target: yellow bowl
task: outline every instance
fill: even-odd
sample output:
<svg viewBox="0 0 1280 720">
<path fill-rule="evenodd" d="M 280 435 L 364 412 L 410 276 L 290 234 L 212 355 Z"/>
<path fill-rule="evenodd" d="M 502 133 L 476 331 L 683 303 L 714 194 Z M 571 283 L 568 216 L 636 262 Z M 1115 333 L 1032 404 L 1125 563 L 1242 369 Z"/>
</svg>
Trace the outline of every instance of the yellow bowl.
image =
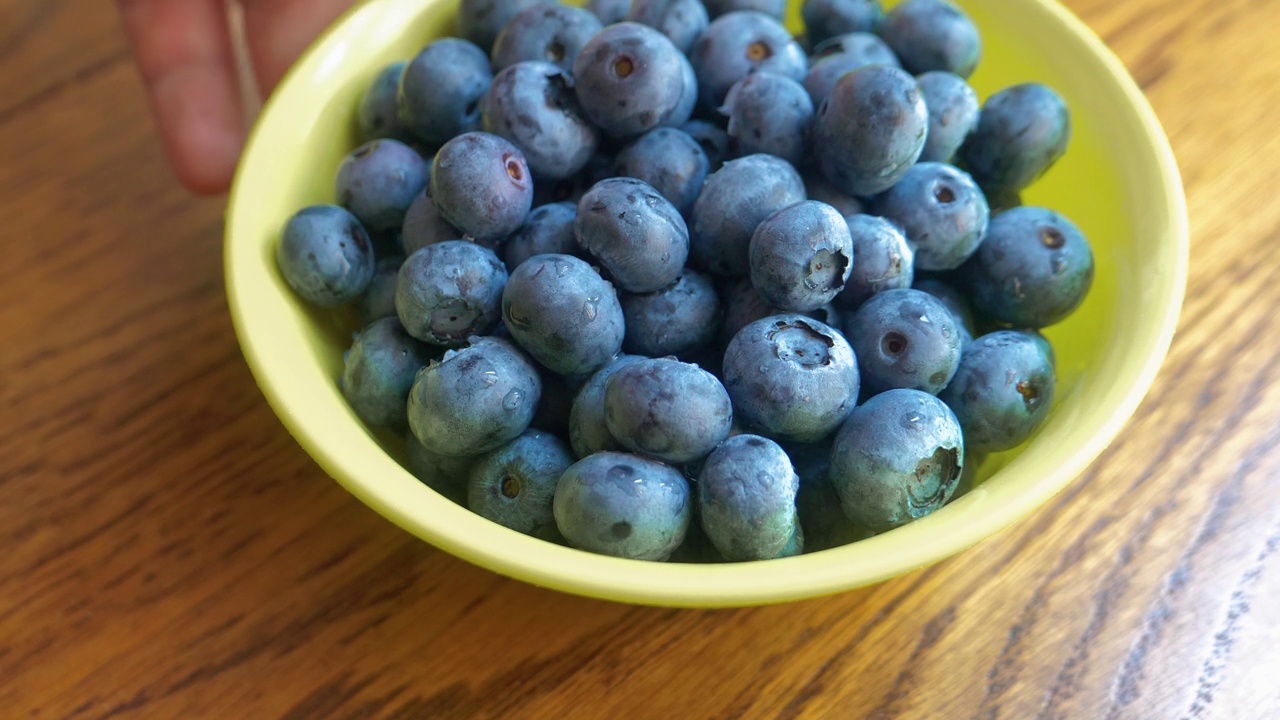
<svg viewBox="0 0 1280 720">
<path fill-rule="evenodd" d="M 275 268 L 274 249 L 286 219 L 303 205 L 332 201 L 332 177 L 341 159 L 355 144 L 353 117 L 355 102 L 381 66 L 411 56 L 431 38 L 450 34 L 456 3 L 449 0 L 372 0 L 355 8 L 309 50 L 266 104 L 245 151 L 227 207 L 225 268 L 230 308 L 246 359 L 270 404 L 303 447 L 349 491 L 397 525 L 448 552 L 507 576 L 573 593 L 632 603 L 706 607 L 759 604 L 818 596 L 880 581 L 931 563 L 967 548 L 1021 518 L 1058 492 L 1105 448 L 1145 395 L 1172 339 L 1185 287 L 1188 251 L 1185 201 L 1175 160 L 1154 113 L 1124 67 L 1090 30 L 1053 0 L 969 0 L 963 3 L 984 33 L 985 57 L 973 82 L 982 98 L 1017 81 L 1043 81 L 1063 93 L 1073 111 L 1076 132 L 1067 156 L 1025 195 L 1026 202 L 1055 208 L 1073 219 L 1092 241 L 1097 261 L 1097 280 L 1085 304 L 1069 320 L 1048 330 L 1060 362 L 1058 396 L 1046 424 L 1023 448 L 989 459 L 976 489 L 928 518 L 853 545 L 782 560 L 718 565 L 651 563 L 600 556 L 535 540 L 494 524 L 452 503 L 417 481 L 399 462 L 398 438 L 367 429 L 349 409 L 335 383 L 352 328 L 352 316 L 312 310 L 292 294 Z M 797 28 L 798 3 L 793 3 L 790 21 Z"/>
</svg>

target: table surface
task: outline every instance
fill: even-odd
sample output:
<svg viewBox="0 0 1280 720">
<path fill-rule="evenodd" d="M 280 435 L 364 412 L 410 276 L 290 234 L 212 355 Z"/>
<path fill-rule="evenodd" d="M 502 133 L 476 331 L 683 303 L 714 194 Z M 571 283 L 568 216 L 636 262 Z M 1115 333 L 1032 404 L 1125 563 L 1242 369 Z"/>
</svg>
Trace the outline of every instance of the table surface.
<svg viewBox="0 0 1280 720">
<path fill-rule="evenodd" d="M 1178 336 L 1149 397 L 1107 453 L 1061 495 L 1017 526 L 958 557 L 874 587 L 790 605 L 729 611 L 678 611 L 624 606 L 572 597 L 510 581 L 441 553 L 395 528 L 328 480 L 274 418 L 241 358 L 226 309 L 220 261 L 222 200 L 195 200 L 174 184 L 163 163 L 111 4 L 102 0 L 12 0 L 0 3 L 0 213 L 4 220 L 0 328 L 0 718 L 481 718 L 492 717 L 833 718 L 1280 718 L 1280 204 L 1277 200 L 1280 1 L 1268 0 L 1069 0 L 1068 4 L 1107 40 L 1146 89 L 1170 136 L 1185 177 L 1193 234 L 1190 286 Z"/>
</svg>

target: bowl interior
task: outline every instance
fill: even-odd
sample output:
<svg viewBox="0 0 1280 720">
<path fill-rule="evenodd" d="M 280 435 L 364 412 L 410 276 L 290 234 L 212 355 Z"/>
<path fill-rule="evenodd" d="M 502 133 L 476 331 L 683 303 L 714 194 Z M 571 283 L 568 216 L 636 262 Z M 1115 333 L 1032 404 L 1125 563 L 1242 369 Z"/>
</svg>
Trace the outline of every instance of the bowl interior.
<svg viewBox="0 0 1280 720">
<path fill-rule="evenodd" d="M 1048 330 L 1059 361 L 1059 392 L 1047 423 L 1022 448 L 988 458 L 976 489 L 930 517 L 854 545 L 784 560 L 711 566 L 635 562 L 599 556 L 534 540 L 488 522 L 438 495 L 401 468 L 401 438 L 365 427 L 347 406 L 335 382 L 355 324 L 353 314 L 312 309 L 292 295 L 275 268 L 274 249 L 284 222 L 301 206 L 333 200 L 332 178 L 341 159 L 356 143 L 353 107 L 377 71 L 391 61 L 410 57 L 432 38 L 450 34 L 456 3 L 449 0 L 372 0 L 352 11 L 306 54 L 267 104 L 247 146 L 227 210 L 226 271 L 230 306 L 245 355 L 266 397 L 291 432 L 328 473 L 377 511 L 410 532 L 452 553 L 506 575 L 572 592 L 631 602 L 700 606 L 740 605 L 803 598 L 872 583 L 929 563 L 967 547 L 1023 516 L 1058 491 L 1106 446 L 1147 390 L 1171 339 L 1185 283 L 1187 247 L 1185 207 L 1173 157 L 1152 111 L 1123 68 L 1092 33 L 1052 0 L 969 0 L 962 2 L 984 33 L 985 57 L 972 82 L 983 99 L 1007 85 L 1034 80 L 1047 83 L 1063 94 L 1073 111 L 1074 137 L 1067 156 L 1024 195 L 1024 202 L 1058 209 L 1077 223 L 1094 245 L 1097 276 L 1088 300 L 1070 319 Z M 792 3 L 791 24 L 797 28 L 798 3 Z"/>
</svg>

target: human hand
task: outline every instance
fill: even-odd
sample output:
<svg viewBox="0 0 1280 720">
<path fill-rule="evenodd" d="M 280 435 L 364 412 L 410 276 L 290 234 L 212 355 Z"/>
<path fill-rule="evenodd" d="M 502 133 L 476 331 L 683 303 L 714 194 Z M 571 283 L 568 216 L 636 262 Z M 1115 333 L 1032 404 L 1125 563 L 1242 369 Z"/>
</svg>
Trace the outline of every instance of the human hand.
<svg viewBox="0 0 1280 720">
<path fill-rule="evenodd" d="M 319 33 L 352 4 L 355 0 L 117 0 L 128 39 L 148 93 L 150 104 L 168 158 L 181 183 L 201 194 L 219 194 L 229 187 L 246 134 L 243 97 L 232 46 L 228 4 L 234 1 L 243 6 L 245 40 L 258 90 L 268 95 L 295 59 Z"/>
</svg>

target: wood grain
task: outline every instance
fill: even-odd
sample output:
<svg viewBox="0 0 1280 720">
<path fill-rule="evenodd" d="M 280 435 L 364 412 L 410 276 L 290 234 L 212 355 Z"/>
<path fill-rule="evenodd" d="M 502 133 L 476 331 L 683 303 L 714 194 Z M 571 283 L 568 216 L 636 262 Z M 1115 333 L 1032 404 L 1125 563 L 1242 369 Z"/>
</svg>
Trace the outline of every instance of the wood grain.
<svg viewBox="0 0 1280 720">
<path fill-rule="evenodd" d="M 634 608 L 565 596 L 504 579 L 440 553 L 393 528 L 333 484 L 288 437 L 263 400 L 239 355 L 226 310 L 220 265 L 221 201 L 191 199 L 166 171 L 110 5 L 100 0 L 12 0 L 0 4 L 13 31 L 0 46 L 0 193 L 5 265 L 0 298 L 0 713 L 2 718 L 659 718 L 1169 718 L 1245 720 L 1280 718 L 1280 282 L 1280 209 L 1274 179 L 1280 156 L 1274 109 L 1280 105 L 1280 4 L 1270 0 L 1068 0 L 1141 79 L 1173 141 L 1186 180 L 1193 228 L 1191 283 L 1180 333 L 1147 401 L 1110 450 L 1056 500 L 1013 529 L 956 558 L 874 587 L 815 601 L 749 610 L 697 612 Z"/>
</svg>

